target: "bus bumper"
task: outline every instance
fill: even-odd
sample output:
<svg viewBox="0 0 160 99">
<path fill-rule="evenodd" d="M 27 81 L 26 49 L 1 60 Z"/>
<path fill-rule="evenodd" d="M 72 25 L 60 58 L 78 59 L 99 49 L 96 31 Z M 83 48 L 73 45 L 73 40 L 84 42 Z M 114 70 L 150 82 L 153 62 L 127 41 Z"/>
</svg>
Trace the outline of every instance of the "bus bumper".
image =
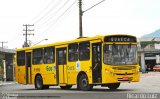
<svg viewBox="0 0 160 99">
<path fill-rule="evenodd" d="M 120 82 L 121 83 L 126 82 L 130 83 L 131 82 L 139 82 L 140 80 L 140 73 L 139 72 L 135 73 L 129 73 L 127 74 L 126 72 L 120 73 L 118 73 L 106 72 L 104 76 L 103 74 L 102 80 L 103 78 L 102 82 L 103 84 L 110 83 L 119 83 Z"/>
</svg>

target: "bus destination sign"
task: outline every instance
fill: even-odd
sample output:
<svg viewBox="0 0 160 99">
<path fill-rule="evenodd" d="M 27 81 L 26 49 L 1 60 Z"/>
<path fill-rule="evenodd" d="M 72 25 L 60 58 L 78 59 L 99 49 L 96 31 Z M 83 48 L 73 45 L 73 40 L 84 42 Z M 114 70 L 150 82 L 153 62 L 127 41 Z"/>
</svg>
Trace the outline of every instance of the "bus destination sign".
<svg viewBox="0 0 160 99">
<path fill-rule="evenodd" d="M 136 38 L 135 37 L 127 36 L 106 36 L 104 39 L 105 42 L 136 42 Z"/>
</svg>

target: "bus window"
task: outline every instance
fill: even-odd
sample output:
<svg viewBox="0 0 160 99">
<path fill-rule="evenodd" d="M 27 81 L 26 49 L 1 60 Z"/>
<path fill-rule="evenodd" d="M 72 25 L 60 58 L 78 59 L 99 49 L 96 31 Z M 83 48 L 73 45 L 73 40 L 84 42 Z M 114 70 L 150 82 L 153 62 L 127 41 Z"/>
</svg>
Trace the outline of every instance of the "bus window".
<svg viewBox="0 0 160 99">
<path fill-rule="evenodd" d="M 82 42 L 84 43 L 80 43 L 79 46 L 79 60 L 89 60 L 90 58 L 90 43 L 88 42 Z"/>
<path fill-rule="evenodd" d="M 54 56 L 55 58 L 55 51 L 54 47 L 46 47 L 48 48 L 44 48 L 44 63 L 47 64 L 54 63 L 55 59 Z"/>
<path fill-rule="evenodd" d="M 43 62 L 43 54 L 42 56 L 43 49 L 34 49 L 33 52 L 33 61 L 32 59 L 33 63 L 34 64 L 36 65 L 37 64 L 42 64 Z"/>
<path fill-rule="evenodd" d="M 112 58 L 112 46 L 111 45 L 107 45 L 107 43 L 104 47 L 104 63 L 107 64 L 111 64 Z"/>
<path fill-rule="evenodd" d="M 19 51 L 21 52 L 17 52 L 17 64 L 18 66 L 22 66 L 25 65 L 25 51 Z"/>
<path fill-rule="evenodd" d="M 135 45 L 126 45 L 118 44 L 120 45 L 116 44 L 118 45 L 104 45 L 104 62 L 105 64 L 118 65 L 125 65 L 123 64 L 128 65 L 132 65 L 137 64 L 137 46 Z"/>
<path fill-rule="evenodd" d="M 66 49 L 60 49 L 58 52 L 58 65 L 62 65 L 67 63 L 66 60 Z"/>
<path fill-rule="evenodd" d="M 78 59 L 78 44 L 74 43 L 75 44 L 70 44 L 68 47 L 68 61 L 77 61 Z"/>
</svg>

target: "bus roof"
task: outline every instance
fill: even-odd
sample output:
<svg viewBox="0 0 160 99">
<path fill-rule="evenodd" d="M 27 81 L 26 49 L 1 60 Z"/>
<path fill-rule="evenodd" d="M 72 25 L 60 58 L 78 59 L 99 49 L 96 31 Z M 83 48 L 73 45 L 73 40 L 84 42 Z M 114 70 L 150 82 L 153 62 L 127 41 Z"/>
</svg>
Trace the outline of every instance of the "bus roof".
<svg viewBox="0 0 160 99">
<path fill-rule="evenodd" d="M 104 37 L 111 36 L 129 36 L 137 38 L 135 36 L 124 34 L 114 34 L 112 35 L 104 35 L 106 36 L 99 35 L 91 37 L 83 37 L 72 40 L 59 42 L 56 42 L 48 44 L 39 45 L 28 47 L 16 49 L 16 51 L 29 50 L 30 50 L 43 47 L 55 46 L 67 44 L 74 43 L 82 42 L 96 40 L 102 40 L 100 41 L 104 42 Z"/>
</svg>

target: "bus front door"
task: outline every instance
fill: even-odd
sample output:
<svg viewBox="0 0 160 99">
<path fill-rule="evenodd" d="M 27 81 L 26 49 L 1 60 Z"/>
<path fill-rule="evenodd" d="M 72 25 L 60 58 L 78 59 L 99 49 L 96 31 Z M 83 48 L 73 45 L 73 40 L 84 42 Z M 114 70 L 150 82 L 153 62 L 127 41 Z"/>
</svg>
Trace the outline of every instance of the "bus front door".
<svg viewBox="0 0 160 99">
<path fill-rule="evenodd" d="M 57 72 L 56 76 L 57 74 L 57 83 L 62 84 L 66 84 L 67 82 L 67 73 L 66 75 L 67 71 L 66 66 L 67 62 L 66 53 L 67 53 L 66 48 L 57 48 L 56 51 L 56 60 Z"/>
<path fill-rule="evenodd" d="M 102 81 L 101 77 L 102 79 L 102 67 L 101 60 L 102 62 L 101 57 L 101 43 L 92 43 L 92 77 L 93 83 L 101 83 Z"/>
<path fill-rule="evenodd" d="M 26 52 L 26 84 L 31 84 L 31 52 Z"/>
</svg>

